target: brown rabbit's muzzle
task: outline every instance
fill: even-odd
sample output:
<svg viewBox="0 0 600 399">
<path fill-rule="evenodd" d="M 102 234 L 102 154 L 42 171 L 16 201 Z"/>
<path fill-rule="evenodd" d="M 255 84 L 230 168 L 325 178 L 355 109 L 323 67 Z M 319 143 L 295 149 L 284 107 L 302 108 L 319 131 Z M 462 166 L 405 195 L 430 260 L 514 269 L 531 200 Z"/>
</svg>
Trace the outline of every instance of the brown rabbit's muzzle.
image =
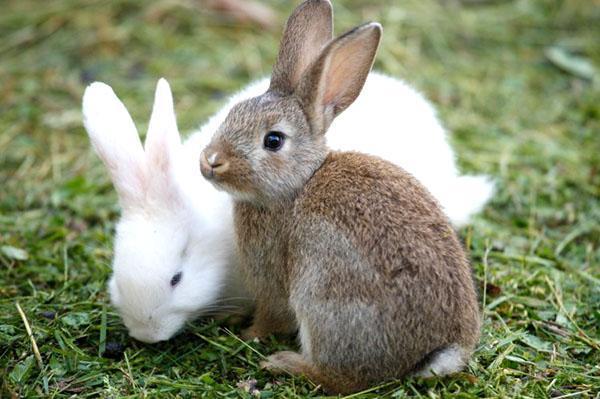
<svg viewBox="0 0 600 399">
<path fill-rule="evenodd" d="M 232 194 L 243 195 L 245 198 L 255 191 L 254 188 L 251 169 L 247 161 L 241 157 L 232 149 L 230 145 L 222 140 L 219 140 L 208 145 L 200 155 L 200 170 L 204 178 L 213 183 L 216 187 L 224 190 Z"/>
<path fill-rule="evenodd" d="M 203 176 L 208 180 L 218 180 L 220 176 L 228 170 L 230 164 L 223 152 L 219 152 L 218 150 L 213 150 L 209 145 L 202 153 L 200 157 L 200 169 Z"/>
</svg>

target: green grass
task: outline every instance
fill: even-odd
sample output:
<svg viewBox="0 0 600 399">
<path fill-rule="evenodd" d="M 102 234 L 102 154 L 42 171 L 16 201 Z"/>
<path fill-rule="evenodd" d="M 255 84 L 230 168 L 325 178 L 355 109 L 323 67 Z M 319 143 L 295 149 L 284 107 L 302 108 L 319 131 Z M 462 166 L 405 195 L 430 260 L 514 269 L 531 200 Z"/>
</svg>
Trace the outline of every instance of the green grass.
<svg viewBox="0 0 600 399">
<path fill-rule="evenodd" d="M 0 397 L 35 396 L 107 396 L 252 397 L 237 384 L 254 378 L 261 397 L 315 397 L 321 393 L 303 378 L 274 377 L 257 369 L 262 355 L 295 344 L 281 341 L 246 345 L 213 320 L 202 320 L 188 326 L 184 333 L 167 343 L 145 345 L 130 339 L 107 298 L 106 282 L 110 272 L 112 237 L 119 210 L 107 173 L 91 150 L 81 123 L 80 102 L 87 81 L 99 80 L 112 84 L 144 132 L 156 80 L 163 75 L 172 83 L 181 131 L 190 131 L 220 106 L 224 96 L 256 77 L 268 74 L 276 52 L 279 30 L 268 31 L 249 25 L 239 26 L 199 7 L 202 2 L 87 1 L 59 0 L 50 2 L 7 0 L 0 14 L 0 309 Z M 387 385 L 359 397 L 600 397 L 600 78 L 600 8 L 597 0 L 387 1 L 339 0 L 335 2 L 337 33 L 365 20 L 380 20 L 385 30 L 376 68 L 404 78 L 423 90 L 439 108 L 465 171 L 488 173 L 498 180 L 498 194 L 471 227 L 462 230 L 482 292 L 485 319 L 481 343 L 467 371 L 454 377 L 430 381 L 408 380 Z M 20 303 L 39 348 L 41 364 L 37 362 L 16 304 Z M 596 66 L 595 77 L 576 72 L 575 55 Z M 295 2 L 271 1 L 283 22 Z M 549 62 L 547 50 L 555 45 L 568 62 Z M 123 344 L 124 352 L 114 351 L 113 343 Z"/>
</svg>

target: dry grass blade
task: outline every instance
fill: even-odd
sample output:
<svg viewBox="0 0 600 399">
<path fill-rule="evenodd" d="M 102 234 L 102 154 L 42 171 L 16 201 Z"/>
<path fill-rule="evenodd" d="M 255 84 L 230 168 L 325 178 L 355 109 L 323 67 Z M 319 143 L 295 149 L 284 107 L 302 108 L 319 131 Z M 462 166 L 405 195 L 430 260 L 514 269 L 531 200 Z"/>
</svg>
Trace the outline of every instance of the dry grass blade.
<svg viewBox="0 0 600 399">
<path fill-rule="evenodd" d="M 43 368 L 43 362 L 38 347 L 37 343 L 33 335 L 31 327 L 26 316 L 18 302 L 15 302 L 15 306 L 22 320 L 26 330 L 28 337 L 31 342 L 33 352 L 37 362 L 38 366 L 41 371 Z"/>
</svg>

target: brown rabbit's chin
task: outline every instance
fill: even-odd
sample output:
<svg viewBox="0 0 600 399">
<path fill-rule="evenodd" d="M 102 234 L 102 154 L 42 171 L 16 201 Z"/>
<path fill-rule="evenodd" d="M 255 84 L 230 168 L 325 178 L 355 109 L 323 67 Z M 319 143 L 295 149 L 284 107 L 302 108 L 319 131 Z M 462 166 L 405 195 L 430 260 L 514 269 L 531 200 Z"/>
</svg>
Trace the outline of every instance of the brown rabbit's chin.
<svg viewBox="0 0 600 399">
<path fill-rule="evenodd" d="M 291 200 L 296 196 L 301 189 L 301 186 L 296 189 L 288 187 L 264 187 L 263 190 L 257 189 L 250 187 L 241 187 L 223 180 L 210 180 L 214 187 L 221 191 L 228 193 L 235 201 L 246 202 L 262 207 L 269 207 L 273 205 Z"/>
<path fill-rule="evenodd" d="M 246 191 L 235 186 L 231 184 L 224 180 L 214 179 L 210 179 L 209 181 L 217 190 L 225 192 L 232 196 L 235 200 L 246 201 L 253 201 L 256 196 L 256 194 L 250 191 Z"/>
</svg>

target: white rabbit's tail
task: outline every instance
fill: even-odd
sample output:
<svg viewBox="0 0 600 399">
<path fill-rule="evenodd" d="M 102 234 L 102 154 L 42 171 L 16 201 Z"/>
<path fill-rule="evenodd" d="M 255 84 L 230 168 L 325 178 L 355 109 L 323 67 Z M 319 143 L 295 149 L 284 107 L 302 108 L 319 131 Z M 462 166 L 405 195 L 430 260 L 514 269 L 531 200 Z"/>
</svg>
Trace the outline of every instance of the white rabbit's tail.
<svg viewBox="0 0 600 399">
<path fill-rule="evenodd" d="M 443 192 L 438 193 L 438 198 L 443 206 L 447 215 L 452 221 L 455 227 L 461 227 L 469 223 L 470 218 L 474 215 L 480 212 L 493 195 L 495 188 L 494 182 L 487 176 L 479 175 L 475 176 L 471 175 L 464 175 L 457 177 L 447 185 Z"/>
</svg>

